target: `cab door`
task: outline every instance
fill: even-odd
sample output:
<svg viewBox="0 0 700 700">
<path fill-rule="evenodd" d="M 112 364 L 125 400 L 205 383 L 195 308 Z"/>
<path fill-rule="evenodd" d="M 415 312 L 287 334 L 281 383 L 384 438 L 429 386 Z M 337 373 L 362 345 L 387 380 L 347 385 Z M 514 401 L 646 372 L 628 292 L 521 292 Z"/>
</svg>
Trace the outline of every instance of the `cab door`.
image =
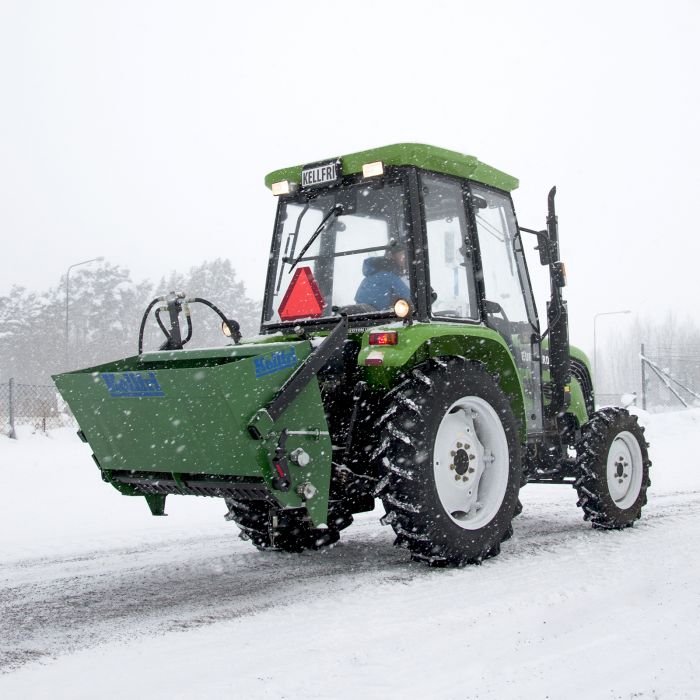
<svg viewBox="0 0 700 700">
<path fill-rule="evenodd" d="M 520 373 L 525 393 L 527 433 L 542 432 L 542 405 L 539 325 L 521 240 L 511 199 L 509 194 L 470 182 L 469 195 L 472 223 L 478 243 L 477 280 L 479 284 L 483 319 L 487 325 L 501 334 L 510 349 Z"/>
<path fill-rule="evenodd" d="M 463 321 L 478 322 L 479 316 L 469 223 L 465 203 L 463 180 L 430 172 L 420 172 L 420 180 L 425 228 L 425 246 L 428 250 L 430 302 L 431 318 L 452 322 Z"/>
</svg>

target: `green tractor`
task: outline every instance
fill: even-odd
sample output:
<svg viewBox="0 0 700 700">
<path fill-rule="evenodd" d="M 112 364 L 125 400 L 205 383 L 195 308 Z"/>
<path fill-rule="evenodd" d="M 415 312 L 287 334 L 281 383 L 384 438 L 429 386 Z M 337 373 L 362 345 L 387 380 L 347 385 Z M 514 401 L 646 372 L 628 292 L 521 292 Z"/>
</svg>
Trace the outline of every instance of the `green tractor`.
<svg viewBox="0 0 700 700">
<path fill-rule="evenodd" d="M 380 497 L 397 541 L 416 559 L 438 566 L 477 563 L 498 553 L 521 509 L 519 490 L 527 483 L 573 484 L 586 519 L 599 528 L 617 529 L 633 525 L 646 501 L 650 463 L 642 427 L 622 408 L 595 409 L 590 367 L 584 353 L 569 345 L 564 266 L 560 261 L 553 188 L 549 195 L 546 230 L 519 228 L 510 194 L 519 181 L 471 157 L 426 145 L 398 144 L 273 172 L 265 180 L 278 199 L 259 337 L 242 341 L 237 323 L 208 301 L 173 293 L 153 301 L 143 316 L 137 355 L 104 365 L 58 375 L 54 380 L 80 425 L 79 436 L 90 445 L 103 479 L 126 496 L 144 496 L 153 515 L 163 515 L 167 495 L 184 494 L 222 497 L 242 536 L 262 550 L 300 551 L 334 543 L 356 513 L 372 510 Z M 540 261 L 550 271 L 551 297 L 547 304 L 547 329 L 541 331 L 522 243 L 523 234 L 536 236 Z M 192 334 L 190 306 L 202 302 L 220 316 L 226 339 L 218 349 L 184 349 Z M 158 351 L 142 351 L 144 328 L 153 311 L 166 340 Z"/>
</svg>

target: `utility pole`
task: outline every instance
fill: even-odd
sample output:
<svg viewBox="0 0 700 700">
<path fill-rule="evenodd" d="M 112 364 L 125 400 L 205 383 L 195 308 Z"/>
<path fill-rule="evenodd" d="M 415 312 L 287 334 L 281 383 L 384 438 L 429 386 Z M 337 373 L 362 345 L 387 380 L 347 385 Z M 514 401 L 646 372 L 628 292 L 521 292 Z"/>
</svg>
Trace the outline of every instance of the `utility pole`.
<svg viewBox="0 0 700 700">
<path fill-rule="evenodd" d="M 65 346 L 64 350 L 65 356 L 65 368 L 68 369 L 70 360 L 69 353 L 69 279 L 71 270 L 76 267 L 97 261 L 104 261 L 103 255 L 95 258 L 79 262 L 71 265 L 67 268 L 65 288 L 65 327 L 64 340 Z"/>
</svg>

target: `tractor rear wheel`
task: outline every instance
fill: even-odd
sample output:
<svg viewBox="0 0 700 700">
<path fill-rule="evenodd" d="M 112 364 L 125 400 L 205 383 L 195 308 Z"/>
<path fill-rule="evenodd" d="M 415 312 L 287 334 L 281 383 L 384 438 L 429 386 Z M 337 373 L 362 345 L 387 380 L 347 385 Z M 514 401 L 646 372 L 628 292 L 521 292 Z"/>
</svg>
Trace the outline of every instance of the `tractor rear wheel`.
<svg viewBox="0 0 700 700">
<path fill-rule="evenodd" d="M 383 522 L 391 524 L 397 535 L 396 544 L 409 548 L 414 558 L 435 565 L 460 566 L 469 563 L 477 563 L 500 552 L 500 544 L 512 534 L 511 522 L 517 508 L 521 474 L 521 453 L 516 421 L 508 399 L 492 376 L 480 365 L 458 358 L 438 359 L 417 366 L 409 374 L 407 379 L 390 393 L 392 402 L 381 421 L 381 441 L 375 453 L 380 462 L 380 478 L 375 493 L 382 498 L 386 512 Z"/>
<path fill-rule="evenodd" d="M 311 528 L 308 523 L 295 514 L 285 513 L 284 520 L 275 527 L 270 522 L 271 518 L 270 505 L 263 502 L 244 502 L 226 499 L 226 504 L 229 510 L 225 517 L 229 520 L 233 520 L 239 528 L 241 539 L 248 540 L 261 551 L 283 551 L 293 553 L 298 553 L 308 549 L 318 549 L 336 543 L 340 537 L 339 531 L 353 520 L 337 528 Z"/>
<path fill-rule="evenodd" d="M 584 510 L 584 519 L 591 521 L 594 527 L 606 529 L 620 529 L 632 526 L 641 516 L 642 507 L 647 503 L 646 491 L 650 484 L 649 475 L 650 462 L 643 427 L 639 426 L 636 416 L 621 408 L 604 408 L 593 414 L 591 420 L 583 426 L 581 439 L 577 446 L 576 470 L 578 475 L 574 485 L 579 497 L 577 505 Z"/>
</svg>

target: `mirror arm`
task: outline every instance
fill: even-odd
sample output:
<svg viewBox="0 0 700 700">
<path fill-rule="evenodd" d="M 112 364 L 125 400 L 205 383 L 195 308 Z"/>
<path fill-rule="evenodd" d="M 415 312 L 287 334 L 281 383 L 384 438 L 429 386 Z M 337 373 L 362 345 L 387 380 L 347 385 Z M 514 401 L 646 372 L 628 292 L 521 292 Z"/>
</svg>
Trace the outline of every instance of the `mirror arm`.
<svg viewBox="0 0 700 700">
<path fill-rule="evenodd" d="M 529 233 L 537 236 L 538 244 L 535 249 L 538 250 L 540 257 L 540 261 L 542 265 L 550 265 L 555 261 L 556 257 L 554 253 L 554 245 L 552 239 L 549 234 L 548 230 L 538 230 L 540 231 L 518 226 L 519 231 Z"/>
<path fill-rule="evenodd" d="M 541 230 L 539 231 L 520 226 L 518 227 L 520 231 L 530 233 L 539 236 L 543 234 L 545 234 L 548 232 L 545 230 Z"/>
</svg>

